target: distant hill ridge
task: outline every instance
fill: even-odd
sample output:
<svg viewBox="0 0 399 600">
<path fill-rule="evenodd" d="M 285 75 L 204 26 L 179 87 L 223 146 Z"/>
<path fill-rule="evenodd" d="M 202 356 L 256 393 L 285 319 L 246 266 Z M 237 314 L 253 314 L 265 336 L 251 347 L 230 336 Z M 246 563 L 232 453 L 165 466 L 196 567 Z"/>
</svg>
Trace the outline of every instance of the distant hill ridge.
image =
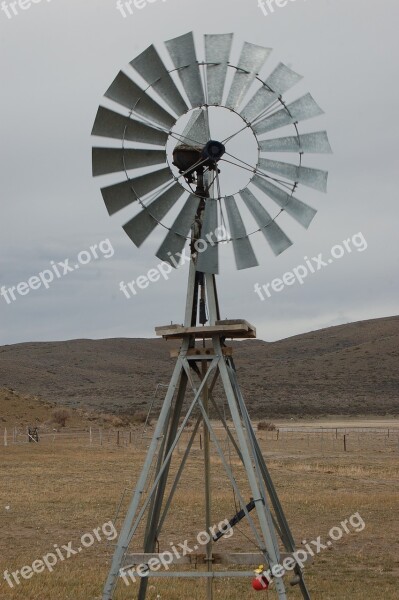
<svg viewBox="0 0 399 600">
<path fill-rule="evenodd" d="M 266 417 L 341 415 L 399 415 L 399 317 L 389 317 L 343 325 L 311 332 L 271 343 L 255 340 L 230 343 L 233 347 L 240 381 L 248 406 L 253 416 Z M 77 340 L 58 342 L 27 343 L 0 347 L 0 386 L 40 397 L 46 401 L 122 413 L 145 408 L 152 396 L 158 383 L 168 384 L 174 361 L 168 357 L 170 345 L 159 339 L 107 339 L 103 340 Z"/>
</svg>

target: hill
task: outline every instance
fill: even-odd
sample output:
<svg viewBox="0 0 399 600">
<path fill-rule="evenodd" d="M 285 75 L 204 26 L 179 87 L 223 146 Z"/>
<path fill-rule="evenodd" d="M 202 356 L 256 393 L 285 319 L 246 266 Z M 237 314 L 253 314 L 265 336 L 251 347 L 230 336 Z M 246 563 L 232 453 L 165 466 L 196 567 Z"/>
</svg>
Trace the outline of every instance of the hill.
<svg viewBox="0 0 399 600">
<path fill-rule="evenodd" d="M 252 416 L 267 417 L 345 415 L 399 415 L 399 316 L 344 325 L 311 332 L 271 343 L 258 340 L 248 340 L 232 343 L 240 383 Z M 145 409 L 154 394 L 157 384 L 167 384 L 173 368 L 173 360 L 169 358 L 170 344 L 158 339 L 107 339 L 103 340 L 75 340 L 63 342 L 28 343 L 0 347 L 0 387 L 37 397 L 46 402 L 99 411 L 125 414 Z"/>
</svg>

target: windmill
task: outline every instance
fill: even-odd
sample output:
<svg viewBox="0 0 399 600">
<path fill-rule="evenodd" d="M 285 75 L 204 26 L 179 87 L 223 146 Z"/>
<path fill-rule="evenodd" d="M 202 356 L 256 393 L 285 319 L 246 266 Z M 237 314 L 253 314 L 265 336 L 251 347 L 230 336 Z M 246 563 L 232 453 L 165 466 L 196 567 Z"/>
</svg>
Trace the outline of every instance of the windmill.
<svg viewBox="0 0 399 600">
<path fill-rule="evenodd" d="M 138 248 L 150 235 L 165 234 L 155 256 L 175 268 L 187 246 L 191 250 L 184 324 L 156 327 L 157 334 L 168 340 L 180 340 L 176 364 L 144 462 L 118 540 L 102 600 L 112 599 L 119 580 L 129 566 L 131 574 L 143 562 L 147 567 L 139 586 L 138 599 L 144 600 L 150 577 L 193 577 L 206 579 L 208 600 L 213 597 L 213 581 L 219 577 L 250 577 L 259 562 L 271 568 L 279 565 L 282 558 L 280 545 L 291 556 L 296 546 L 252 426 L 238 382 L 232 351 L 225 339 L 256 338 L 256 330 L 246 319 L 222 320 L 216 285 L 220 245 L 231 242 L 238 271 L 259 265 L 250 237 L 260 231 L 276 257 L 293 244 L 278 222 L 283 212 L 302 227 L 308 228 L 317 211 L 294 195 L 300 185 L 326 193 L 327 172 L 302 165 L 305 153 L 331 153 L 326 131 L 299 134 L 300 122 L 324 113 L 309 93 L 288 103 L 283 97 L 302 77 L 280 62 L 264 80 L 259 75 L 272 50 L 245 42 L 237 65 L 230 64 L 233 34 L 204 35 L 205 57 L 199 62 L 192 32 L 165 42 L 170 69 L 153 44 L 131 61 L 127 72 L 120 71 L 106 92 L 108 106 L 99 106 L 92 134 L 109 140 L 111 145 L 93 147 L 93 176 L 118 176 L 118 180 L 100 189 L 109 215 L 136 207 L 136 212 L 122 227 Z M 196 553 L 196 569 L 187 567 L 193 561 L 176 561 L 176 565 L 186 564 L 183 571 L 151 570 L 151 561 L 160 556 L 163 528 L 200 424 L 204 430 L 204 449 L 205 527 L 207 532 L 213 523 L 211 452 L 213 446 L 239 503 L 236 515 L 229 515 L 229 527 L 244 519 L 255 540 L 256 553 L 222 555 L 214 550 L 224 532 L 214 532 L 206 544 L 205 553 Z M 246 475 L 251 497 L 244 499 L 209 414 L 212 410 L 218 417 Z M 195 417 L 195 426 L 172 477 L 171 462 L 188 420 Z M 228 423 L 213 393 L 218 380 L 223 388 L 233 429 Z M 299 563 L 295 564 L 291 585 L 299 585 L 303 598 L 310 598 Z M 273 582 L 279 600 L 288 598 L 287 578 L 275 576 Z M 220 139 L 214 132 L 228 118 L 236 119 L 237 128 Z M 132 554 L 129 549 L 144 521 L 145 530 L 141 554 Z M 255 158 L 246 153 L 247 142 L 236 143 L 240 136 L 249 136 L 255 144 Z M 277 160 L 282 152 L 298 156 L 294 163 Z M 242 569 L 223 571 L 217 567 L 226 563 L 240 565 Z M 275 130 L 291 128 L 290 134 L 276 137 Z M 245 186 L 236 180 L 236 171 L 246 176 Z M 192 394 L 182 419 L 189 389 Z M 243 149 L 244 156 L 237 156 L 237 149 Z M 252 566 L 252 570 L 243 571 L 243 565 Z"/>
</svg>

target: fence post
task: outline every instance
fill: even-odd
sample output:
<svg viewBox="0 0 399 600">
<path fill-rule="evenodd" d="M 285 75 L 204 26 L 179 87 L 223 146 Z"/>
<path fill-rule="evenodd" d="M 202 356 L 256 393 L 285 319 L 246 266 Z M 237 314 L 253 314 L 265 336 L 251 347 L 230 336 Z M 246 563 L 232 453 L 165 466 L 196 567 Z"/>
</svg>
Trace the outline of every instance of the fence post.
<svg viewBox="0 0 399 600">
<path fill-rule="evenodd" d="M 277 434 L 276 439 L 278 442 L 279 439 L 279 435 L 280 431 L 281 430 L 277 429 Z"/>
<path fill-rule="evenodd" d="M 8 446 L 7 431 L 6 427 L 4 430 L 4 446 Z"/>
<path fill-rule="evenodd" d="M 345 433 L 343 438 L 344 442 L 344 449 L 345 453 L 347 451 L 347 447 L 346 438 L 347 437 Z"/>
<path fill-rule="evenodd" d="M 120 433 L 118 429 L 117 434 L 117 444 L 119 447 L 120 443 Z"/>
<path fill-rule="evenodd" d="M 132 441 L 132 432 L 130 429 L 129 436 L 129 442 L 131 445 Z"/>
<path fill-rule="evenodd" d="M 90 434 L 89 432 L 90 440 L 90 445 L 92 445 L 92 429 L 90 426 Z"/>
<path fill-rule="evenodd" d="M 102 446 L 102 432 L 101 428 L 99 428 L 99 432 L 100 446 Z"/>
</svg>

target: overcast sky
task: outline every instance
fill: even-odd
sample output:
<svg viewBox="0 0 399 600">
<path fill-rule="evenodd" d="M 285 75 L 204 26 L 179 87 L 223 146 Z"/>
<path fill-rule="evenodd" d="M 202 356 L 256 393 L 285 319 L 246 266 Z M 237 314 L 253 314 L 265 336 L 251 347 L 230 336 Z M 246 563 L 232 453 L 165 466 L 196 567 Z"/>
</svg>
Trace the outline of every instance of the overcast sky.
<svg viewBox="0 0 399 600">
<path fill-rule="evenodd" d="M 223 318 L 245 318 L 256 325 L 261 339 L 274 340 L 337 324 L 398 314 L 398 144 L 399 88 L 397 74 L 399 6 L 394 0 L 295 0 L 265 16 L 254 0 L 156 0 L 124 18 L 113 0 L 42 0 L 23 10 L 18 5 L 0 12 L 1 66 L 1 187 L 0 286 L 10 288 L 68 258 L 75 264 L 78 253 L 108 238 L 115 252 L 111 258 L 102 257 L 52 282 L 48 290 L 42 287 L 7 303 L 4 296 L 0 296 L 0 344 L 81 338 L 154 337 L 154 326 L 183 320 L 187 267 L 174 272 L 167 281 L 156 282 L 129 299 L 119 290 L 120 282 L 135 280 L 159 264 L 154 255 L 162 238 L 158 232 L 138 250 L 122 230 L 123 216 L 109 217 L 101 197 L 99 182 L 91 177 L 91 128 L 102 96 L 119 70 L 153 42 L 161 50 L 164 41 L 193 30 L 200 50 L 204 33 L 235 33 L 233 57 L 236 62 L 244 41 L 273 48 L 271 67 L 281 60 L 304 77 L 291 98 L 310 92 L 326 113 L 304 125 L 304 131 L 327 129 L 334 155 L 319 157 L 307 156 L 305 164 L 329 169 L 328 195 L 300 187 L 298 196 L 319 210 L 308 231 L 286 224 L 295 245 L 276 259 L 259 233 L 253 236 L 260 267 L 236 272 L 230 247 L 223 250 L 221 274 L 218 278 Z M 331 263 L 311 276 L 261 300 L 254 290 L 255 283 L 267 284 L 321 252 L 328 259 L 332 247 L 360 232 L 367 243 Z M 266 77 L 271 68 L 266 64 L 262 72 Z"/>
</svg>

